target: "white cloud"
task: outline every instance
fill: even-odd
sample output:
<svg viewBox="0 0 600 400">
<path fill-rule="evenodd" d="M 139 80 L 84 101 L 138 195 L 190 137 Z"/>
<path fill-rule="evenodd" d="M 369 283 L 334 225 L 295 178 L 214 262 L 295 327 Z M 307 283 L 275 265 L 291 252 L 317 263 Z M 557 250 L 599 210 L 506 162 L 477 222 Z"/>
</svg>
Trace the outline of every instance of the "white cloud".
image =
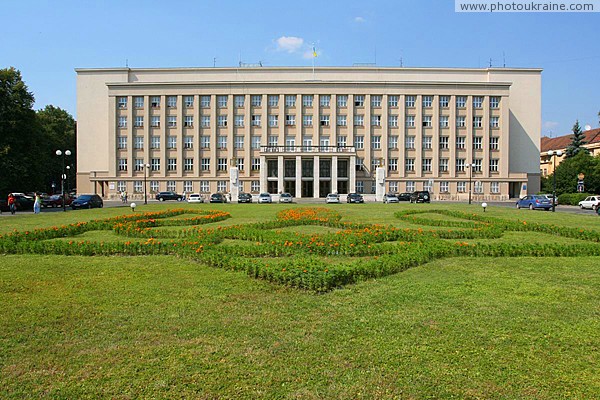
<svg viewBox="0 0 600 400">
<path fill-rule="evenodd" d="M 304 43 L 304 39 L 297 37 L 289 36 L 291 37 L 283 36 L 277 39 L 276 38 L 277 50 L 280 51 L 284 51 L 289 53 L 293 53 L 299 51 L 302 47 Z"/>
<path fill-rule="evenodd" d="M 354 18 L 354 22 L 358 23 L 362 23 L 365 22 L 365 18 L 361 17 L 362 16 L 358 16 Z"/>
</svg>

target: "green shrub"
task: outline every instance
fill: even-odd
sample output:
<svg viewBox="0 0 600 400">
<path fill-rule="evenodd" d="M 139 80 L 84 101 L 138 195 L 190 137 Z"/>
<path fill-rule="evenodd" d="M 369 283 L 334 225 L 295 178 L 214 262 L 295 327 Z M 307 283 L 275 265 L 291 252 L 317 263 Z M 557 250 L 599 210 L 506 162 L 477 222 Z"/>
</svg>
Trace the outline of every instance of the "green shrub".
<svg viewBox="0 0 600 400">
<path fill-rule="evenodd" d="M 564 193 L 558 196 L 558 203 L 562 205 L 572 205 L 576 206 L 579 202 L 583 200 L 587 197 L 591 195 L 592 194 L 586 193 Z"/>
</svg>

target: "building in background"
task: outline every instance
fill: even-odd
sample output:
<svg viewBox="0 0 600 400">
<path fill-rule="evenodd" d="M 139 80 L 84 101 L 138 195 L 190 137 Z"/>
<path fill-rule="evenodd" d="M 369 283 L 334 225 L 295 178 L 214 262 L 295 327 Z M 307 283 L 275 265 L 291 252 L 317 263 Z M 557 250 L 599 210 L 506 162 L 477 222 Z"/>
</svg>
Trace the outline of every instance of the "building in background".
<svg viewBox="0 0 600 400">
<path fill-rule="evenodd" d="M 540 168 L 541 175 L 545 177 L 552 174 L 555 167 L 565 159 L 567 147 L 572 143 L 573 135 L 571 134 L 553 138 L 543 137 L 541 139 Z M 592 156 L 600 155 L 600 128 L 584 131 L 584 140 L 586 143 L 583 147 L 587 148 Z M 548 151 L 552 151 L 557 151 L 559 150 L 563 152 L 561 157 L 556 156 L 556 166 L 553 165 L 554 157 L 548 155 Z"/>
<path fill-rule="evenodd" d="M 79 191 L 111 197 L 124 190 L 134 195 L 143 193 L 145 175 L 151 192 L 168 190 L 205 193 L 230 192 L 232 181 L 244 192 L 290 192 L 296 197 L 323 197 L 332 192 L 343 194 L 353 192 L 374 193 L 376 170 L 383 167 L 385 190 L 391 192 L 431 191 L 434 199 L 467 200 L 471 182 L 474 200 L 501 200 L 539 191 L 541 111 L 541 69 L 489 68 L 482 69 L 438 68 L 320 67 L 315 69 L 302 67 L 239 68 L 77 69 L 78 172 L 77 185 Z M 229 174 L 232 167 L 238 168 L 239 178 L 233 181 Z"/>
</svg>

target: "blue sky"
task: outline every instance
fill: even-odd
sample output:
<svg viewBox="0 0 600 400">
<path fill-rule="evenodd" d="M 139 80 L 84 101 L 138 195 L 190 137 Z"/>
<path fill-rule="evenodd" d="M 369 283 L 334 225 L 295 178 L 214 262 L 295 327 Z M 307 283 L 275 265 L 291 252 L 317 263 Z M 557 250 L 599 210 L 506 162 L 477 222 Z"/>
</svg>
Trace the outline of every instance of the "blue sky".
<svg viewBox="0 0 600 400">
<path fill-rule="evenodd" d="M 74 67 L 124 67 L 127 59 L 130 67 L 177 67 L 212 66 L 215 57 L 217 66 L 235 66 L 240 58 L 245 62 L 262 62 L 268 66 L 310 66 L 312 61 L 304 56 L 314 41 L 319 55 L 316 65 L 339 66 L 375 62 L 380 66 L 399 66 L 401 58 L 405 67 L 486 67 L 491 57 L 493 66 L 502 66 L 503 53 L 508 67 L 543 67 L 543 95 L 542 133 L 554 136 L 568 133 L 576 119 L 597 128 L 600 108 L 600 43 L 599 39 L 600 13 L 455 13 L 453 0 L 337 1 L 176 1 L 124 1 L 31 1 L 5 1 L 2 7 L 4 17 L 0 26 L 0 68 L 13 66 L 20 70 L 26 83 L 36 98 L 36 109 L 51 104 L 65 109 L 76 116 L 76 77 Z"/>
</svg>

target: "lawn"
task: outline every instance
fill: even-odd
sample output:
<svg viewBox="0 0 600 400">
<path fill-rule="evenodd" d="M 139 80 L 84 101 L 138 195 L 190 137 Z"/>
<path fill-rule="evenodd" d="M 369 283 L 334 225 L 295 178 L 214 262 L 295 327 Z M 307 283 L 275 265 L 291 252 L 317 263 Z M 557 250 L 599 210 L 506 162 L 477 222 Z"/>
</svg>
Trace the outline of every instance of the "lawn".
<svg viewBox="0 0 600 400">
<path fill-rule="evenodd" d="M 0 255 L 0 398 L 292 398 L 296 399 L 401 398 L 525 398 L 544 399 L 567 398 L 591 399 L 600 397 L 600 318 L 600 257 L 521 257 L 499 258 L 477 256 L 441 258 L 397 273 L 362 280 L 319 293 L 250 277 L 244 271 L 210 267 L 204 262 L 184 256 L 69 256 L 34 254 Z M 397 210 L 448 209 L 483 215 L 477 207 L 428 205 L 393 205 L 370 204 L 332 206 L 346 222 L 392 224 L 399 228 L 443 230 L 440 226 L 413 224 L 394 215 Z M 124 208 L 1 218 L 0 234 L 131 213 Z M 490 208 L 484 216 L 537 224 L 551 224 L 593 232 L 600 232 L 600 219 L 594 217 L 558 214 Z M 263 220 L 275 220 L 276 213 L 291 206 L 269 205 L 207 205 L 185 207 L 228 211 L 232 218 L 199 227 L 249 224 Z M 506 231 L 497 239 L 464 239 L 474 244 L 489 243 L 540 246 L 576 246 L 586 240 L 531 231 Z M 272 229 L 267 234 L 295 235 L 336 234 L 331 226 L 302 225 Z M 239 248 L 253 247 L 236 237 L 225 237 L 213 250 L 224 257 Z M 74 239 L 108 243 L 126 239 L 110 231 L 89 231 Z M 321 256 L 320 260 L 331 268 L 348 257 Z M 180 205 L 139 206 L 138 211 L 161 211 Z M 437 224 L 460 218 L 426 213 Z M 387 250 L 395 242 L 372 244 Z"/>
</svg>

